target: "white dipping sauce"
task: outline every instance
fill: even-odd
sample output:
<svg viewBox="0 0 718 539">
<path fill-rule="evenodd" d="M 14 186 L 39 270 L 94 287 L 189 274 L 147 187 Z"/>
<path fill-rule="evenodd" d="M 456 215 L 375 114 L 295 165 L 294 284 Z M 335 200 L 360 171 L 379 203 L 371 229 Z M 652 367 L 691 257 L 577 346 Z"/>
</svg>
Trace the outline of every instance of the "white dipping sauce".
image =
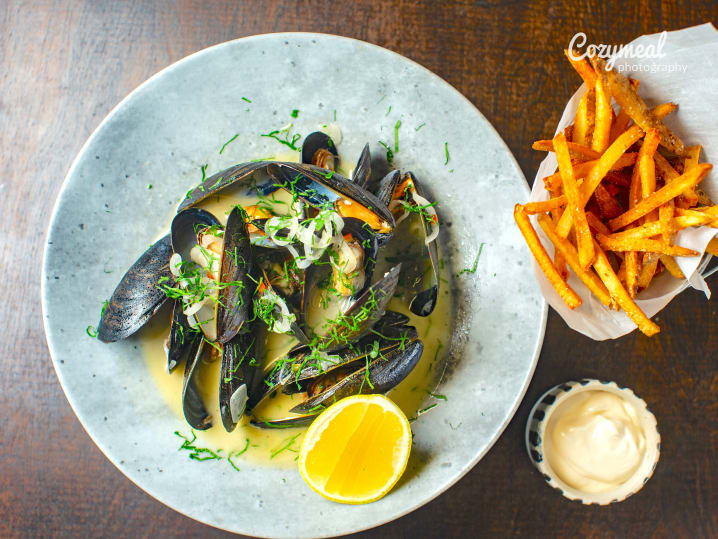
<svg viewBox="0 0 718 539">
<path fill-rule="evenodd" d="M 578 393 L 559 403 L 551 415 L 545 431 L 544 453 L 552 469 L 567 485 L 587 493 L 604 492 L 620 485 L 632 477 L 642 462 L 646 449 L 646 438 L 635 408 L 619 395 L 607 391 L 591 390 Z"/>
</svg>

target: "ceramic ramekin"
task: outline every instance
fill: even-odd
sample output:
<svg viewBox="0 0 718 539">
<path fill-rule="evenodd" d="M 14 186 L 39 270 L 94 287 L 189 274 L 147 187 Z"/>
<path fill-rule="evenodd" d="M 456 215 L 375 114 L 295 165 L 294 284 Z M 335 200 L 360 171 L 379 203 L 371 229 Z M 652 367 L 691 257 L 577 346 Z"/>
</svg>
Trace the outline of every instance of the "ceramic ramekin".
<svg viewBox="0 0 718 539">
<path fill-rule="evenodd" d="M 584 379 L 558 385 L 550 389 L 540 397 L 530 412 L 525 434 L 527 451 L 532 462 L 543 476 L 549 485 L 557 489 L 566 497 L 572 500 L 576 500 L 588 505 L 593 504 L 605 505 L 622 501 L 641 489 L 651 476 L 659 459 L 660 453 L 660 438 L 655 417 L 648 409 L 646 403 L 630 389 L 619 387 L 615 382 L 607 382 L 591 379 Z M 544 453 L 544 445 L 545 431 L 553 412 L 558 409 L 565 400 L 583 391 L 603 391 L 616 394 L 632 404 L 637 413 L 646 438 L 646 447 L 643 459 L 633 476 L 615 488 L 600 493 L 587 493 L 566 484 L 552 469 Z"/>
</svg>

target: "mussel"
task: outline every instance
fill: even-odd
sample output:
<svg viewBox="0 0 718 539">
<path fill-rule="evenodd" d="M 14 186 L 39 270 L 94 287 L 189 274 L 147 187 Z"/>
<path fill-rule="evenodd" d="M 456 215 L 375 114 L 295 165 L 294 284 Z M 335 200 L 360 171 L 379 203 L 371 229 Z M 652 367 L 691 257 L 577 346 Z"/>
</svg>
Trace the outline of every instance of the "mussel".
<svg viewBox="0 0 718 539">
<path fill-rule="evenodd" d="M 209 429 L 213 420 L 201 397 L 197 376 L 207 362 L 220 361 L 219 394 L 220 419 L 226 431 L 233 431 L 243 414 L 254 414 L 260 401 L 275 390 L 303 396 L 288 417 L 270 421 L 275 426 L 296 426 L 310 421 L 330 403 L 349 394 L 387 392 L 407 376 L 420 358 L 424 346 L 408 317 L 386 309 L 397 290 L 410 296 L 410 311 L 425 316 L 433 309 L 438 295 L 437 215 L 412 173 L 391 172 L 370 192 L 372 168 L 368 144 L 362 151 L 350 181 L 334 171 L 339 160 L 335 145 L 327 135 L 317 132 L 304 139 L 303 163 L 259 162 L 239 164 L 207 178 L 181 202 L 168 234 L 149 248 L 125 274 L 102 315 L 98 331 L 100 340 L 111 342 L 131 335 L 156 313 L 167 298 L 173 298 L 172 320 L 167 343 L 167 368 L 170 372 L 184 362 L 182 409 L 188 423 L 197 430 Z M 396 226 L 406 220 L 403 229 L 419 226 L 419 260 L 396 264 L 378 278 L 373 274 L 381 247 L 393 237 Z M 252 197 L 258 203 L 232 206 L 224 226 L 215 215 L 196 206 L 231 185 L 242 201 Z M 309 300 L 323 288 L 332 291 L 339 313 L 316 328 L 308 325 Z M 266 377 L 263 371 L 267 333 L 271 332 L 291 334 L 289 355 L 278 360 Z M 269 199 L 285 204 L 288 213 L 276 213 Z M 261 426 L 267 418 L 255 418 Z"/>
<path fill-rule="evenodd" d="M 402 315 L 389 311 L 383 319 L 377 323 L 375 332 L 331 355 L 319 355 L 308 349 L 296 349 L 287 360 L 276 366 L 265 379 L 265 385 L 270 388 L 265 394 L 280 390 L 288 394 L 299 393 L 303 395 L 301 402 L 289 410 L 290 416 L 277 419 L 255 418 L 253 422 L 256 426 L 273 428 L 304 425 L 335 401 L 347 396 L 362 393 L 385 393 L 396 386 L 412 371 L 422 354 L 423 346 L 414 327 L 406 325 L 408 319 Z"/>
<path fill-rule="evenodd" d="M 107 343 L 123 339 L 133 334 L 149 320 L 161 307 L 167 299 L 167 295 L 157 286 L 158 282 L 171 277 L 169 262 L 172 251 L 170 236 L 166 235 L 151 246 L 127 271 L 116 288 L 103 311 L 98 328 L 98 339 Z"/>
</svg>

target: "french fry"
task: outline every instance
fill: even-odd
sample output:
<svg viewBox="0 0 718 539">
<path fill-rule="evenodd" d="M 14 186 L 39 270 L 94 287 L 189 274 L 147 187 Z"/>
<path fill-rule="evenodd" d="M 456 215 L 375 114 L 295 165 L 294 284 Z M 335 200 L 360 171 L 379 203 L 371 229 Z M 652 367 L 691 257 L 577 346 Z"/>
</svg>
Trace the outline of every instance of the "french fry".
<svg viewBox="0 0 718 539">
<path fill-rule="evenodd" d="M 673 223 L 673 219 L 675 211 L 674 201 L 672 200 L 665 204 L 659 207 L 659 220 L 662 230 L 661 229 L 662 240 L 666 245 L 672 243 L 675 233 L 675 229 Z M 664 264 L 670 272 L 671 270 L 665 263 Z"/>
<path fill-rule="evenodd" d="M 644 253 L 641 270 L 638 279 L 638 286 L 643 289 L 647 288 L 656 273 L 659 257 L 654 253 Z"/>
<path fill-rule="evenodd" d="M 613 233 L 601 232 L 603 234 L 614 239 L 634 239 L 651 238 L 658 235 L 663 235 L 666 224 L 660 221 L 648 222 L 634 228 L 628 228 L 622 231 Z M 669 227 L 674 231 L 678 231 L 686 228 L 705 225 L 709 225 L 714 220 L 711 215 L 692 216 L 682 216 L 674 217 Z M 680 210 L 676 207 L 676 212 Z M 588 222 L 592 226 L 591 221 Z"/>
<path fill-rule="evenodd" d="M 610 264 L 606 255 L 600 246 L 596 245 L 596 258 L 594 264 L 594 268 L 608 290 L 614 300 L 645 335 L 651 336 L 659 332 L 660 328 L 645 315 L 635 303 L 621 283 Z"/>
<path fill-rule="evenodd" d="M 567 240 L 557 235 L 551 219 L 544 215 L 538 216 L 538 223 L 554 246 L 557 254 L 560 253 L 564 259 L 575 273 L 587 287 L 604 305 L 615 308 L 610 295 L 608 291 L 603 283 L 592 270 L 584 270 L 579 263 L 578 253 L 575 247 Z"/>
<path fill-rule="evenodd" d="M 603 153 L 609 145 L 613 116 L 613 111 L 611 105 L 611 99 L 608 93 L 607 84 L 605 74 L 599 73 L 596 76 L 595 91 L 595 105 L 596 109 L 595 120 L 595 125 L 592 139 L 591 148 L 599 153 Z"/>
<path fill-rule="evenodd" d="M 660 256 L 660 260 L 663 265 L 673 277 L 680 279 L 685 279 L 685 276 L 675 260 L 672 256 L 663 255 Z"/>
<path fill-rule="evenodd" d="M 579 190 L 575 180 L 567 144 L 564 134 L 560 132 L 554 138 L 553 143 L 558 163 L 559 170 L 562 176 L 564 193 L 567 201 L 567 208 L 564 214 L 569 212 L 573 214 L 573 218 L 580 265 L 584 270 L 590 267 L 595 256 L 594 246 L 583 205 L 580 203 Z"/>
<path fill-rule="evenodd" d="M 581 203 L 584 207 L 600 182 L 630 146 L 642 137 L 644 132 L 638 126 L 633 126 L 615 140 L 598 160 L 597 164 L 592 168 L 580 189 Z M 557 228 L 557 233 L 563 237 L 566 237 L 572 226 L 572 214 L 569 212 L 564 212 Z"/>
<path fill-rule="evenodd" d="M 611 143 L 617 139 L 622 133 L 626 131 L 631 121 L 631 119 L 625 111 L 621 109 L 618 114 L 615 121 L 614 121 L 611 129 L 610 138 Z"/>
<path fill-rule="evenodd" d="M 705 251 L 712 255 L 718 257 L 718 238 L 714 237 L 708 244 Z"/>
<path fill-rule="evenodd" d="M 539 266 L 546 276 L 551 284 L 570 309 L 574 309 L 581 305 L 581 299 L 560 275 L 540 241 L 527 215 L 520 204 L 516 204 L 514 210 L 514 218 L 528 246 Z"/>
<path fill-rule="evenodd" d="M 561 195 L 545 201 L 531 202 L 524 204 L 524 209 L 526 213 L 530 215 L 549 212 L 566 205 L 566 195 Z"/>
<path fill-rule="evenodd" d="M 638 154 L 635 152 L 630 152 L 622 155 L 611 168 L 610 171 L 616 171 L 634 165 Z M 573 165 L 574 169 L 574 175 L 576 179 L 583 178 L 589 174 L 591 170 L 598 162 L 598 160 L 592 160 L 579 163 Z M 550 176 L 548 176 L 543 179 L 546 190 L 555 191 L 562 183 L 560 172 L 556 172 Z"/>
<path fill-rule="evenodd" d="M 698 165 L 640 201 L 640 202 L 621 215 L 611 220 L 608 224 L 610 229 L 614 231 L 625 226 L 646 215 L 660 206 L 675 198 L 689 187 L 697 185 L 708 173 L 712 169 L 712 165 L 708 164 L 700 164 Z"/>
<path fill-rule="evenodd" d="M 698 165 L 701 148 L 700 144 L 695 146 L 686 147 L 686 158 L 684 162 L 684 172 L 685 172 Z M 698 197 L 694 188 L 689 188 L 682 194 L 689 207 L 695 207 L 698 203 Z"/>
<path fill-rule="evenodd" d="M 635 123 L 646 131 L 653 129 L 658 129 L 662 145 L 675 154 L 683 155 L 685 150 L 684 145 L 680 138 L 671 131 L 655 116 L 625 77 L 619 73 L 617 69 L 606 70 L 606 62 L 602 59 L 595 56 L 590 59 L 596 73 L 605 73 L 610 93 L 616 101 L 629 115 Z"/>
<path fill-rule="evenodd" d="M 568 60 L 581 77 L 588 88 L 593 88 L 595 84 L 596 76 L 593 68 L 585 58 L 576 59 L 576 56 L 571 53 L 572 52 L 565 48 L 564 52 Z"/>
<path fill-rule="evenodd" d="M 589 224 L 589 227 L 596 231 L 605 235 L 610 235 L 610 230 L 606 226 L 594 213 L 590 211 L 586 211 L 587 220 Z"/>
<path fill-rule="evenodd" d="M 592 115 L 589 115 L 589 108 L 592 94 L 592 90 L 588 90 L 582 97 L 579 103 L 574 121 L 574 129 L 572 135 L 572 142 L 585 146 L 587 145 L 589 132 L 593 131 L 592 119 Z"/>
<path fill-rule="evenodd" d="M 600 155 L 599 153 L 589 147 L 571 142 L 568 142 L 568 147 L 571 157 L 583 160 L 594 160 L 599 159 Z M 532 148 L 539 151 L 554 151 L 553 142 L 552 140 L 538 140 L 533 143 Z"/>
<path fill-rule="evenodd" d="M 666 245 L 661 241 L 649 239 L 644 239 L 624 238 L 618 239 L 600 234 L 596 234 L 596 239 L 603 249 L 611 251 L 626 251 L 649 252 L 673 256 L 698 256 L 698 252 L 690 249 L 675 245 Z"/>
<path fill-rule="evenodd" d="M 651 111 L 655 117 L 661 120 L 677 109 L 678 105 L 674 103 L 669 102 L 667 103 L 663 103 L 651 109 Z"/>
<path fill-rule="evenodd" d="M 679 177 L 680 175 L 667 160 L 666 158 L 662 156 L 659 152 L 654 152 L 654 159 L 656 168 L 661 174 L 664 178 L 667 183 Z"/>
</svg>

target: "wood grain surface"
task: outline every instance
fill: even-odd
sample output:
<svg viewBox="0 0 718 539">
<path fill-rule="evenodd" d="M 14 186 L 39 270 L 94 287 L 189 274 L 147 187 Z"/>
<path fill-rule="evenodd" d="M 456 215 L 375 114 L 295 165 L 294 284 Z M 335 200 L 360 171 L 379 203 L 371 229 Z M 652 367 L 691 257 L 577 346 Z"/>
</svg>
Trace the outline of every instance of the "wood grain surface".
<svg viewBox="0 0 718 539">
<path fill-rule="evenodd" d="M 531 141 L 551 135 L 566 101 L 580 83 L 561 53 L 575 32 L 585 31 L 591 42 L 624 43 L 641 34 L 684 27 L 717 19 L 718 5 L 713 1 L 574 2 L 567 0 L 551 3 L 487 0 L 450 2 L 422 1 L 363 1 L 171 2 L 4 0 L 0 7 L 0 200 L 1 334 L 0 343 L 0 536 L 219 536 L 225 534 L 184 517 L 149 497 L 114 468 L 89 439 L 66 401 L 52 367 L 43 331 L 40 298 L 40 271 L 44 239 L 54 201 L 69 166 L 85 140 L 115 104 L 152 74 L 190 53 L 230 39 L 260 33 L 284 31 L 316 31 L 359 38 L 401 53 L 437 73 L 469 98 L 495 126 L 516 157 L 526 177 L 531 179 L 543 155 L 530 149 Z M 615 341 L 596 343 L 572 331 L 551 311 L 540 361 L 527 395 L 515 418 L 489 454 L 453 488 L 416 512 L 359 536 L 369 537 L 560 536 L 593 536 L 718 537 L 718 424 L 718 321 L 716 303 L 689 289 L 657 316 L 663 332 L 651 340 L 635 332 Z M 523 431 L 530 406 L 543 391 L 557 383 L 581 377 L 610 378 L 637 390 L 656 415 L 663 435 L 662 457 L 654 476 L 639 494 L 620 504 L 602 508 L 571 503 L 546 486 L 530 464 L 523 446 Z M 718 290 L 715 276 L 708 283 Z"/>
</svg>

